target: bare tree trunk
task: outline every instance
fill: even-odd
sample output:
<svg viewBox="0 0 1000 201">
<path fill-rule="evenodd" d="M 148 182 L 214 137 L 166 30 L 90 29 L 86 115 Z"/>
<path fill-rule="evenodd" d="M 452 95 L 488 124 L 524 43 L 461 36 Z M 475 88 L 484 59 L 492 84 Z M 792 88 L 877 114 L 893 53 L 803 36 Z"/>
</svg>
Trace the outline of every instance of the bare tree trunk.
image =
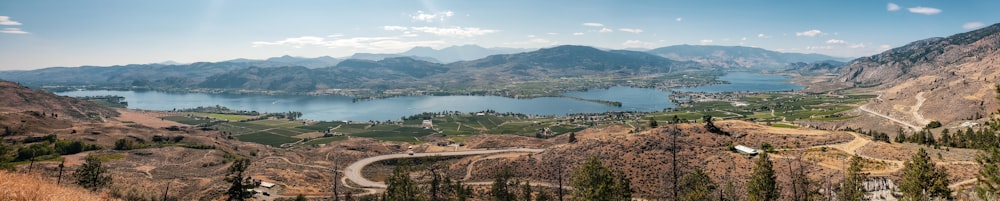
<svg viewBox="0 0 1000 201">
<path fill-rule="evenodd" d="M 59 173 L 57 179 L 57 185 L 61 184 L 61 179 L 63 172 L 65 159 L 64 161 L 60 163 L 58 167 L 59 167 Z"/>
<path fill-rule="evenodd" d="M 168 194 L 170 186 L 170 184 L 172 183 L 168 182 L 164 192 L 163 195 L 162 201 L 166 201 L 168 197 Z"/>
<path fill-rule="evenodd" d="M 338 186 L 339 186 L 339 178 L 340 180 L 339 171 L 339 159 L 338 157 L 334 157 L 333 170 L 332 170 L 334 174 L 333 181 L 333 200 L 338 201 L 340 201 Z"/>
</svg>

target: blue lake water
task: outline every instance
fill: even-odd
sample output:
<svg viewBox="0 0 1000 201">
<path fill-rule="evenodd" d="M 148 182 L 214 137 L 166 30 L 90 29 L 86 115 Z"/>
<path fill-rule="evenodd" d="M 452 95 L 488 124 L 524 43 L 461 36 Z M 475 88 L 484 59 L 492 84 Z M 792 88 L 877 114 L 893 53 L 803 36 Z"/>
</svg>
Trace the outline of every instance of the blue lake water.
<svg viewBox="0 0 1000 201">
<path fill-rule="evenodd" d="M 668 101 L 670 92 L 653 89 L 621 87 L 567 93 L 563 95 L 589 99 L 620 101 L 623 107 L 616 107 L 603 104 L 563 97 L 552 97 L 528 99 L 517 99 L 493 96 L 417 96 L 399 97 L 355 102 L 351 97 L 333 95 L 327 96 L 311 96 L 281 95 L 277 96 L 187 93 L 169 93 L 153 91 L 105 91 L 99 90 L 62 92 L 57 94 L 67 96 L 88 96 L 111 95 L 124 96 L 131 109 L 166 110 L 221 105 L 232 109 L 265 112 L 278 112 L 295 111 L 302 112 L 305 119 L 333 121 L 338 120 L 364 121 L 373 120 L 395 120 L 401 117 L 426 112 L 454 111 L 473 112 L 490 109 L 500 112 L 509 112 L 539 115 L 562 115 L 574 113 L 597 113 L 611 111 L 658 111 L 676 106 Z M 734 91 L 773 91 L 796 90 L 803 87 L 787 82 L 788 77 L 746 73 L 733 73 L 720 78 L 732 84 L 676 89 L 682 91 L 702 91 L 711 92 Z"/>
</svg>

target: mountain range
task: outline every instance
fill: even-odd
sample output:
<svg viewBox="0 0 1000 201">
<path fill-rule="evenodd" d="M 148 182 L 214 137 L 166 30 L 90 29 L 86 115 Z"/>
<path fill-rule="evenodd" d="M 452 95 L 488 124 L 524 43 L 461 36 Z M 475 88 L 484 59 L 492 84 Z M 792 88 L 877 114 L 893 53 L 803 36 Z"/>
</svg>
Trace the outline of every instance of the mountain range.
<svg viewBox="0 0 1000 201">
<path fill-rule="evenodd" d="M 647 52 L 623 50 L 601 50 L 593 47 L 568 45 L 536 50 L 505 48 L 485 48 L 473 45 L 447 47 L 437 50 L 421 46 L 399 54 L 370 54 L 360 53 L 344 59 L 329 57 L 307 58 L 288 56 L 274 57 L 263 60 L 237 59 L 219 62 L 200 62 L 188 64 L 136 64 L 102 67 L 97 66 L 57 67 L 23 71 L 0 71 L 0 79 L 16 81 L 29 86 L 54 85 L 89 85 L 123 87 L 215 87 L 278 90 L 293 89 L 300 90 L 381 86 L 390 88 L 411 85 L 399 83 L 433 83 L 450 82 L 464 84 L 468 82 L 494 82 L 502 80 L 527 80 L 550 77 L 566 77 L 600 75 L 617 75 L 624 76 L 672 72 L 679 70 L 740 70 L 745 68 L 779 64 L 790 61 L 803 62 L 837 59 L 833 57 L 790 53 L 782 53 L 755 48 L 712 46 L 674 46 L 655 49 Z M 712 57 L 694 56 L 694 52 L 715 52 Z M 275 84 L 283 80 L 296 80 L 300 84 Z M 257 82 L 253 84 L 242 83 L 244 80 Z M 753 55 L 763 55 L 758 58 L 750 59 Z M 226 79 L 235 83 L 223 83 Z"/>
<path fill-rule="evenodd" d="M 921 40 L 871 56 L 856 59 L 848 63 L 834 82 L 854 88 L 862 88 L 878 91 L 881 97 L 870 106 L 876 110 L 895 115 L 908 117 L 905 121 L 918 125 L 924 125 L 932 121 L 949 122 L 978 119 L 996 111 L 997 84 L 1000 77 L 1000 23 L 979 29 L 946 37 L 938 37 Z"/>
</svg>

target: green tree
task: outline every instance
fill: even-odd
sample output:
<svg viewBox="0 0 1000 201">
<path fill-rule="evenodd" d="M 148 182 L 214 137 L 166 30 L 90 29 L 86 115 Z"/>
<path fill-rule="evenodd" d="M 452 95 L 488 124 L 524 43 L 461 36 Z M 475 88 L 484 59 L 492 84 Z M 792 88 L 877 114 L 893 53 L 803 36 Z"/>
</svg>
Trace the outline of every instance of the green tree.
<svg viewBox="0 0 1000 201">
<path fill-rule="evenodd" d="M 523 185 L 521 187 L 521 200 L 530 201 L 532 200 L 532 189 L 529 181 L 525 181 Z"/>
<path fill-rule="evenodd" d="M 761 152 L 759 155 L 747 186 L 748 197 L 746 198 L 750 201 L 764 201 L 777 200 L 780 195 L 780 190 L 777 184 L 776 176 L 774 171 L 772 162 L 769 160 L 769 156 L 767 152 Z"/>
<path fill-rule="evenodd" d="M 903 171 L 903 178 L 899 185 L 899 188 L 903 195 L 904 200 L 926 200 L 936 198 L 952 200 L 950 189 L 948 187 L 949 184 L 947 180 L 948 175 L 944 167 L 936 167 L 924 149 L 920 148 L 916 154 L 910 160 L 906 162 Z"/>
<path fill-rule="evenodd" d="M 237 158 L 230 167 L 225 180 L 231 184 L 226 192 L 227 200 L 233 200 L 242 201 L 252 197 L 255 192 L 249 190 L 255 187 L 254 183 L 249 176 L 244 177 L 245 172 L 251 163 L 249 159 L 241 158 Z"/>
<path fill-rule="evenodd" d="M 416 182 L 409 177 L 409 171 L 407 166 L 397 166 L 390 177 L 386 179 L 387 188 L 384 196 L 384 200 L 399 201 L 413 201 L 422 200 L 420 196 L 420 190 Z"/>
<path fill-rule="evenodd" d="M 631 200 L 631 195 L 630 182 L 624 175 L 619 172 L 617 174 L 609 168 L 602 165 L 600 161 L 595 157 L 591 157 L 573 171 L 573 175 L 571 179 L 571 186 L 574 188 L 573 193 L 574 200 L 599 201 L 606 201 Z"/>
<path fill-rule="evenodd" d="M 852 156 L 850 160 L 850 164 L 846 172 L 845 179 L 838 194 L 838 200 L 851 201 L 861 201 L 865 200 L 865 193 L 863 184 L 867 179 L 867 174 L 861 172 L 863 166 L 861 158 L 856 156 Z"/>
<path fill-rule="evenodd" d="M 300 194 L 299 194 L 295 197 L 294 201 L 308 201 L 308 200 L 304 195 Z"/>
<path fill-rule="evenodd" d="M 650 128 L 657 128 L 658 126 L 658 124 L 656 120 L 652 117 L 650 117 L 649 120 L 649 124 Z"/>
<path fill-rule="evenodd" d="M 534 199 L 534 201 L 552 201 L 553 199 L 553 197 L 545 191 L 540 189 Z"/>
<path fill-rule="evenodd" d="M 976 192 L 978 197 L 983 200 L 1000 200 L 1000 148 L 994 148 L 989 149 L 977 157 L 977 162 L 981 166 L 977 176 L 978 182 L 976 188 Z"/>
<path fill-rule="evenodd" d="M 575 132 L 571 132 L 569 135 L 568 140 L 569 143 L 573 143 L 577 142 L 577 138 L 576 137 Z"/>
<path fill-rule="evenodd" d="M 680 181 L 680 185 L 682 188 L 680 191 L 680 196 L 679 200 L 688 201 L 694 201 L 709 200 L 711 197 L 711 193 L 715 190 L 716 186 L 708 175 L 703 172 L 700 168 L 696 168 L 695 170 L 683 176 Z"/>
<path fill-rule="evenodd" d="M 513 173 L 510 169 L 504 168 L 498 172 L 495 176 L 494 182 L 492 184 L 490 193 L 492 196 L 494 201 L 513 201 L 517 199 L 517 198 L 514 192 L 515 187 L 517 187 L 517 182 L 512 181 Z"/>
<path fill-rule="evenodd" d="M 92 191 L 96 191 L 101 188 L 108 186 L 111 182 L 111 177 L 107 174 L 108 170 L 103 166 L 101 161 L 97 157 L 92 155 L 88 155 L 85 160 L 84 164 L 79 167 L 73 174 L 77 179 L 77 184 Z"/>
</svg>

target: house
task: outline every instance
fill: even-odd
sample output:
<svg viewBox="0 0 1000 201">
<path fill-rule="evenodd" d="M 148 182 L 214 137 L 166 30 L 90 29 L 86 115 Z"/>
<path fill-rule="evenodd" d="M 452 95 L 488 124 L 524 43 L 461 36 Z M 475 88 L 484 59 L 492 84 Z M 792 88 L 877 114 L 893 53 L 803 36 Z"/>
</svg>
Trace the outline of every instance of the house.
<svg viewBox="0 0 1000 201">
<path fill-rule="evenodd" d="M 741 145 L 736 145 L 735 147 L 736 151 L 737 151 L 743 154 L 747 154 L 752 156 L 758 154 L 758 152 L 756 149 Z"/>
<path fill-rule="evenodd" d="M 276 184 L 268 182 L 262 182 L 264 181 L 260 182 L 260 185 L 261 187 L 270 188 L 274 187 Z"/>
<path fill-rule="evenodd" d="M 433 120 L 423 120 L 421 124 L 422 127 L 426 129 L 430 129 L 434 128 L 432 121 Z"/>
</svg>

